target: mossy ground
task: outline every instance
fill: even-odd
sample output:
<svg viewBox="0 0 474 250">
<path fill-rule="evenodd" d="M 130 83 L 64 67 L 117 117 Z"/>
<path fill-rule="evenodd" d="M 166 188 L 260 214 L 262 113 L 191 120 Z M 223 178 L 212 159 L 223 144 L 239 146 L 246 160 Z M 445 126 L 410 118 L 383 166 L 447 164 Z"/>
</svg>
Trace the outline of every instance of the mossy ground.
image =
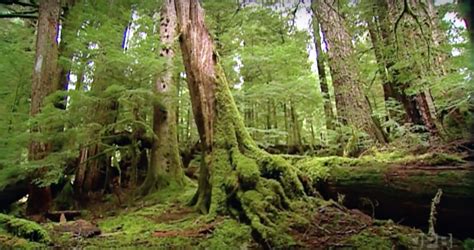
<svg viewBox="0 0 474 250">
<path fill-rule="evenodd" d="M 14 248 L 23 248 L 27 249 L 51 246 L 66 248 L 76 247 L 90 249 L 115 248 L 200 248 L 213 249 L 236 248 L 260 248 L 264 247 L 248 221 L 240 221 L 234 217 L 211 216 L 200 214 L 187 205 L 197 188 L 195 183 L 189 181 L 184 187 L 170 187 L 140 199 L 128 198 L 126 204 L 119 204 L 115 196 L 109 196 L 103 201 L 92 204 L 84 215 L 85 219 L 98 225 L 103 234 L 92 238 L 82 238 L 69 233 L 55 232 L 54 227 L 55 223 L 50 222 L 43 225 L 49 232 L 52 243 L 34 242 L 14 235 L 4 230 L 0 230 L 0 244 Z M 281 247 L 312 248 L 343 247 L 370 248 L 375 245 L 379 249 L 397 247 L 414 247 L 421 232 L 416 230 L 397 225 L 392 222 L 379 222 L 356 210 L 349 210 L 334 202 L 315 198 L 291 200 L 291 210 L 281 210 L 277 218 L 271 218 L 271 221 L 279 221 L 278 227 L 281 232 Z M 324 178 L 326 168 L 334 166 L 372 167 L 374 162 L 381 163 L 383 168 L 394 162 L 398 164 L 413 162 L 414 157 L 389 154 L 375 159 L 365 158 L 353 159 L 332 157 L 326 158 L 315 158 L 299 162 L 302 172 L 314 174 L 310 178 Z M 433 162 L 433 156 L 421 156 L 422 160 Z M 448 157 L 441 157 L 443 164 Z"/>
<path fill-rule="evenodd" d="M 92 249 L 115 248 L 149 248 L 160 249 L 164 248 L 233 249 L 258 249 L 263 247 L 253 236 L 252 229 L 248 224 L 229 217 L 212 217 L 199 214 L 185 204 L 195 192 L 195 185 L 188 185 L 184 188 L 171 188 L 139 200 L 120 206 L 113 199 L 97 206 L 103 206 L 104 210 L 96 207 L 85 215 L 85 219 L 96 223 L 102 231 L 102 235 L 91 238 L 83 238 L 68 233 L 58 232 L 53 229 L 56 223 L 50 222 L 42 226 L 49 231 L 52 240 L 50 244 L 33 242 L 26 239 L 16 237 L 4 231 L 0 232 L 0 244 L 13 248 L 34 249 L 42 247 L 79 248 Z M 307 248 L 336 246 L 340 244 L 355 246 L 361 242 L 364 235 L 363 230 L 376 227 L 371 218 L 359 212 L 352 212 L 335 203 L 318 199 L 299 200 L 292 203 L 293 212 L 282 212 L 280 217 L 282 233 L 287 234 L 290 238 L 282 237 L 282 243 L 289 247 L 302 247 Z M 371 229 L 370 233 L 386 237 L 387 231 Z M 414 234 L 414 229 L 402 232 L 407 235 Z M 393 235 L 399 235 L 402 230 L 394 230 Z M 312 204 L 311 209 L 307 211 L 308 203 Z M 360 222 L 365 223 L 362 228 Z"/>
</svg>

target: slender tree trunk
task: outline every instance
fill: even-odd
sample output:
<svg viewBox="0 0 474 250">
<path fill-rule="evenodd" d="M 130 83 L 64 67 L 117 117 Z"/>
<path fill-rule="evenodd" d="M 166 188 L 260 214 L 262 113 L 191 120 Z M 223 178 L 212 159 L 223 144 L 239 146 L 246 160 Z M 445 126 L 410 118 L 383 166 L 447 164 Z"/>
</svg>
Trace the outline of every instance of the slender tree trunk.
<svg viewBox="0 0 474 250">
<path fill-rule="evenodd" d="M 34 117 L 40 112 L 45 98 L 54 91 L 58 83 L 59 72 L 58 71 L 58 46 L 57 41 L 60 11 L 60 4 L 59 0 L 42 0 L 39 5 L 39 12 L 37 30 L 35 64 L 33 74 L 30 115 Z M 52 194 L 49 186 L 41 187 L 31 184 L 29 189 L 29 196 L 27 206 L 27 214 L 44 214 L 49 208 L 52 202 Z M 32 141 L 29 146 L 28 157 L 31 161 L 44 159 L 50 152 L 52 143 L 36 141 Z M 40 177 L 47 169 L 41 169 L 35 173 L 36 177 Z M 33 125 L 31 132 L 39 132 L 43 129 Z"/>
<path fill-rule="evenodd" d="M 354 127 L 365 132 L 372 139 L 384 143 L 386 142 L 382 131 L 373 121 L 368 103 L 361 89 L 361 84 L 358 72 L 355 66 L 356 60 L 353 48 L 351 37 L 347 30 L 343 19 L 337 11 L 336 2 L 332 5 L 324 0 L 319 0 L 317 4 L 317 12 L 324 35 L 328 45 L 328 61 L 330 66 L 336 100 L 336 105 L 341 123 Z"/>
<path fill-rule="evenodd" d="M 334 129 L 334 123 L 333 125 L 334 117 L 333 110 L 328 85 L 326 73 L 325 69 L 326 59 L 325 60 L 326 55 L 322 49 L 322 41 L 320 33 L 320 24 L 316 15 L 317 11 L 317 0 L 311 0 L 312 20 L 312 27 L 313 37 L 315 48 L 317 58 L 316 59 L 319 79 L 321 91 L 323 98 L 325 115 L 326 125 L 327 129 Z"/>
<path fill-rule="evenodd" d="M 286 135 L 286 145 L 290 145 L 291 141 L 291 135 L 289 126 L 288 117 L 287 107 L 286 103 L 283 103 L 284 118 L 284 123 Z"/>
<path fill-rule="evenodd" d="M 198 191 L 191 202 L 199 211 L 213 215 L 220 214 L 231 214 L 245 217 L 258 235 L 264 240 L 272 241 L 280 236 L 277 225 L 278 221 L 271 214 L 276 215 L 280 210 L 289 208 L 289 197 L 297 197 L 303 195 L 303 187 L 291 165 L 277 156 L 273 156 L 258 148 L 246 129 L 233 99 L 224 73 L 214 49 L 213 41 L 204 23 L 204 14 L 198 0 L 176 0 L 176 5 L 180 35 L 180 43 L 185 66 L 195 120 L 199 133 L 203 155 L 203 159 L 200 171 Z"/>
<path fill-rule="evenodd" d="M 272 129 L 271 116 L 272 115 L 271 110 L 271 104 L 269 100 L 266 103 L 267 112 L 266 113 L 266 129 L 268 130 Z"/>
<path fill-rule="evenodd" d="M 182 163 L 180 158 L 177 138 L 176 111 L 176 98 L 177 82 L 173 77 L 173 62 L 175 53 L 173 45 L 176 33 L 177 20 L 174 0 L 166 0 L 162 8 L 160 22 L 160 35 L 163 46 L 160 51 L 160 56 L 166 60 L 166 69 L 159 77 L 155 85 L 155 91 L 163 97 L 163 104 L 154 104 L 153 109 L 153 130 L 156 136 L 152 144 L 150 165 L 148 171 L 147 176 L 141 188 L 142 195 L 148 194 L 156 190 L 169 185 L 174 182 L 180 185 L 183 183 Z"/>
<path fill-rule="evenodd" d="M 302 139 L 300 128 L 300 124 L 299 123 L 297 114 L 295 110 L 294 105 L 291 101 L 290 103 L 290 112 L 292 127 L 293 139 L 293 144 L 292 146 L 300 153 L 304 153 Z"/>
</svg>

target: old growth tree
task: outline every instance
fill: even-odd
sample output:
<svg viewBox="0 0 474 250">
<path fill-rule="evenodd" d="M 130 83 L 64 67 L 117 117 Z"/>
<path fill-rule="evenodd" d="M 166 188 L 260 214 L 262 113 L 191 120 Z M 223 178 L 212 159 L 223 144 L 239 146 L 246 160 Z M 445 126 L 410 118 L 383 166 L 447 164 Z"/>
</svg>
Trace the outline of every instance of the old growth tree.
<svg viewBox="0 0 474 250">
<path fill-rule="evenodd" d="M 458 204 L 470 204 L 472 195 L 461 186 L 471 187 L 470 169 L 464 166 L 472 122 L 472 89 L 467 40 L 471 19 L 465 15 L 466 29 L 445 17 L 465 13 L 465 9 L 456 10 L 456 4 L 438 6 L 426 1 L 248 1 L 178 0 L 36 1 L 0 1 L 0 52 L 5 55 L 0 68 L 0 150 L 0 201 L 5 213 L 22 210 L 21 197 L 28 196 L 25 212 L 41 222 L 57 210 L 88 210 L 111 240 L 85 240 L 84 244 L 150 244 L 169 244 L 168 237 L 187 235 L 208 237 L 202 243 L 245 235 L 264 246 L 295 246 L 297 240 L 316 245 L 336 234 L 319 223 L 336 210 L 346 221 L 351 212 L 339 205 L 319 199 L 316 190 L 324 197 L 338 199 L 345 205 L 359 203 L 357 194 L 363 193 L 384 203 L 368 212 L 378 218 L 380 209 L 400 210 L 399 199 L 411 199 L 409 205 L 425 209 L 431 200 L 434 188 L 406 196 L 403 184 L 414 189 L 430 182 L 442 189 L 449 204 L 441 203 L 439 213 L 440 226 L 467 210 Z M 443 150 L 461 152 L 459 156 L 437 154 Z M 348 204 L 333 191 L 344 190 Z M 363 233 L 349 228 L 343 228 L 361 238 Z M 356 217 L 359 223 L 369 222 L 360 214 Z M 457 212 L 449 215 L 444 209 L 450 206 Z M 221 220 L 225 226 L 235 225 L 222 231 Z M 392 174 L 413 179 L 409 182 Z M 425 217 L 415 212 L 412 217 Z M 343 241 L 337 237 L 335 245 Z"/>
</svg>

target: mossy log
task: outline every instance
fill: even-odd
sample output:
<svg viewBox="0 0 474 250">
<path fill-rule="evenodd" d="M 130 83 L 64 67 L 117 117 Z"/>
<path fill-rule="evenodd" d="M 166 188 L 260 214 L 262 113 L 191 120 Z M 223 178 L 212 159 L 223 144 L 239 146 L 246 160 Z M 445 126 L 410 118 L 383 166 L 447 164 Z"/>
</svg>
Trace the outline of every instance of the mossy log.
<svg viewBox="0 0 474 250">
<path fill-rule="evenodd" d="M 8 215 L 2 214 L 0 212 L 0 228 L 14 235 L 31 241 L 48 244 L 52 241 L 48 233 L 43 227 L 36 223 L 32 221 L 27 220 L 13 217 Z"/>
<path fill-rule="evenodd" d="M 474 163 L 461 161 L 445 155 L 428 155 L 416 158 L 391 161 L 383 160 L 353 159 L 334 157 L 330 157 L 309 161 L 302 165 L 303 170 L 313 177 L 313 183 L 324 197 L 342 201 L 345 206 L 352 208 L 358 208 L 380 219 L 392 219 L 407 225 L 420 227 L 426 229 L 429 221 L 431 203 L 438 189 L 442 189 L 443 193 L 437 209 L 435 229 L 437 233 L 446 234 L 450 233 L 461 238 L 474 236 L 474 179 Z"/>
</svg>

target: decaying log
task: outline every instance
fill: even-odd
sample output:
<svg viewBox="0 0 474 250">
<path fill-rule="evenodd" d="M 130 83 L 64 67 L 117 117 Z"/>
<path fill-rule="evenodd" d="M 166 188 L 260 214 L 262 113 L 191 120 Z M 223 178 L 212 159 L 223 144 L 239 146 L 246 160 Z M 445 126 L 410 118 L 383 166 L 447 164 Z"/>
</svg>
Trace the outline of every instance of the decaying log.
<svg viewBox="0 0 474 250">
<path fill-rule="evenodd" d="M 388 163 L 372 161 L 361 164 L 351 164 L 348 160 L 337 164 L 332 157 L 327 163 L 319 162 L 323 178 L 318 178 L 314 183 L 323 197 L 341 201 L 346 206 L 350 208 L 358 208 L 379 219 L 390 219 L 408 225 L 427 229 L 430 215 L 430 205 L 439 188 L 443 191 L 441 201 L 437 207 L 436 222 L 436 233 L 451 234 L 461 238 L 474 236 L 474 180 L 474 162 L 460 164 L 455 162 L 450 165 L 446 162 L 442 164 L 432 164 L 428 161 L 405 163 Z"/>
</svg>

